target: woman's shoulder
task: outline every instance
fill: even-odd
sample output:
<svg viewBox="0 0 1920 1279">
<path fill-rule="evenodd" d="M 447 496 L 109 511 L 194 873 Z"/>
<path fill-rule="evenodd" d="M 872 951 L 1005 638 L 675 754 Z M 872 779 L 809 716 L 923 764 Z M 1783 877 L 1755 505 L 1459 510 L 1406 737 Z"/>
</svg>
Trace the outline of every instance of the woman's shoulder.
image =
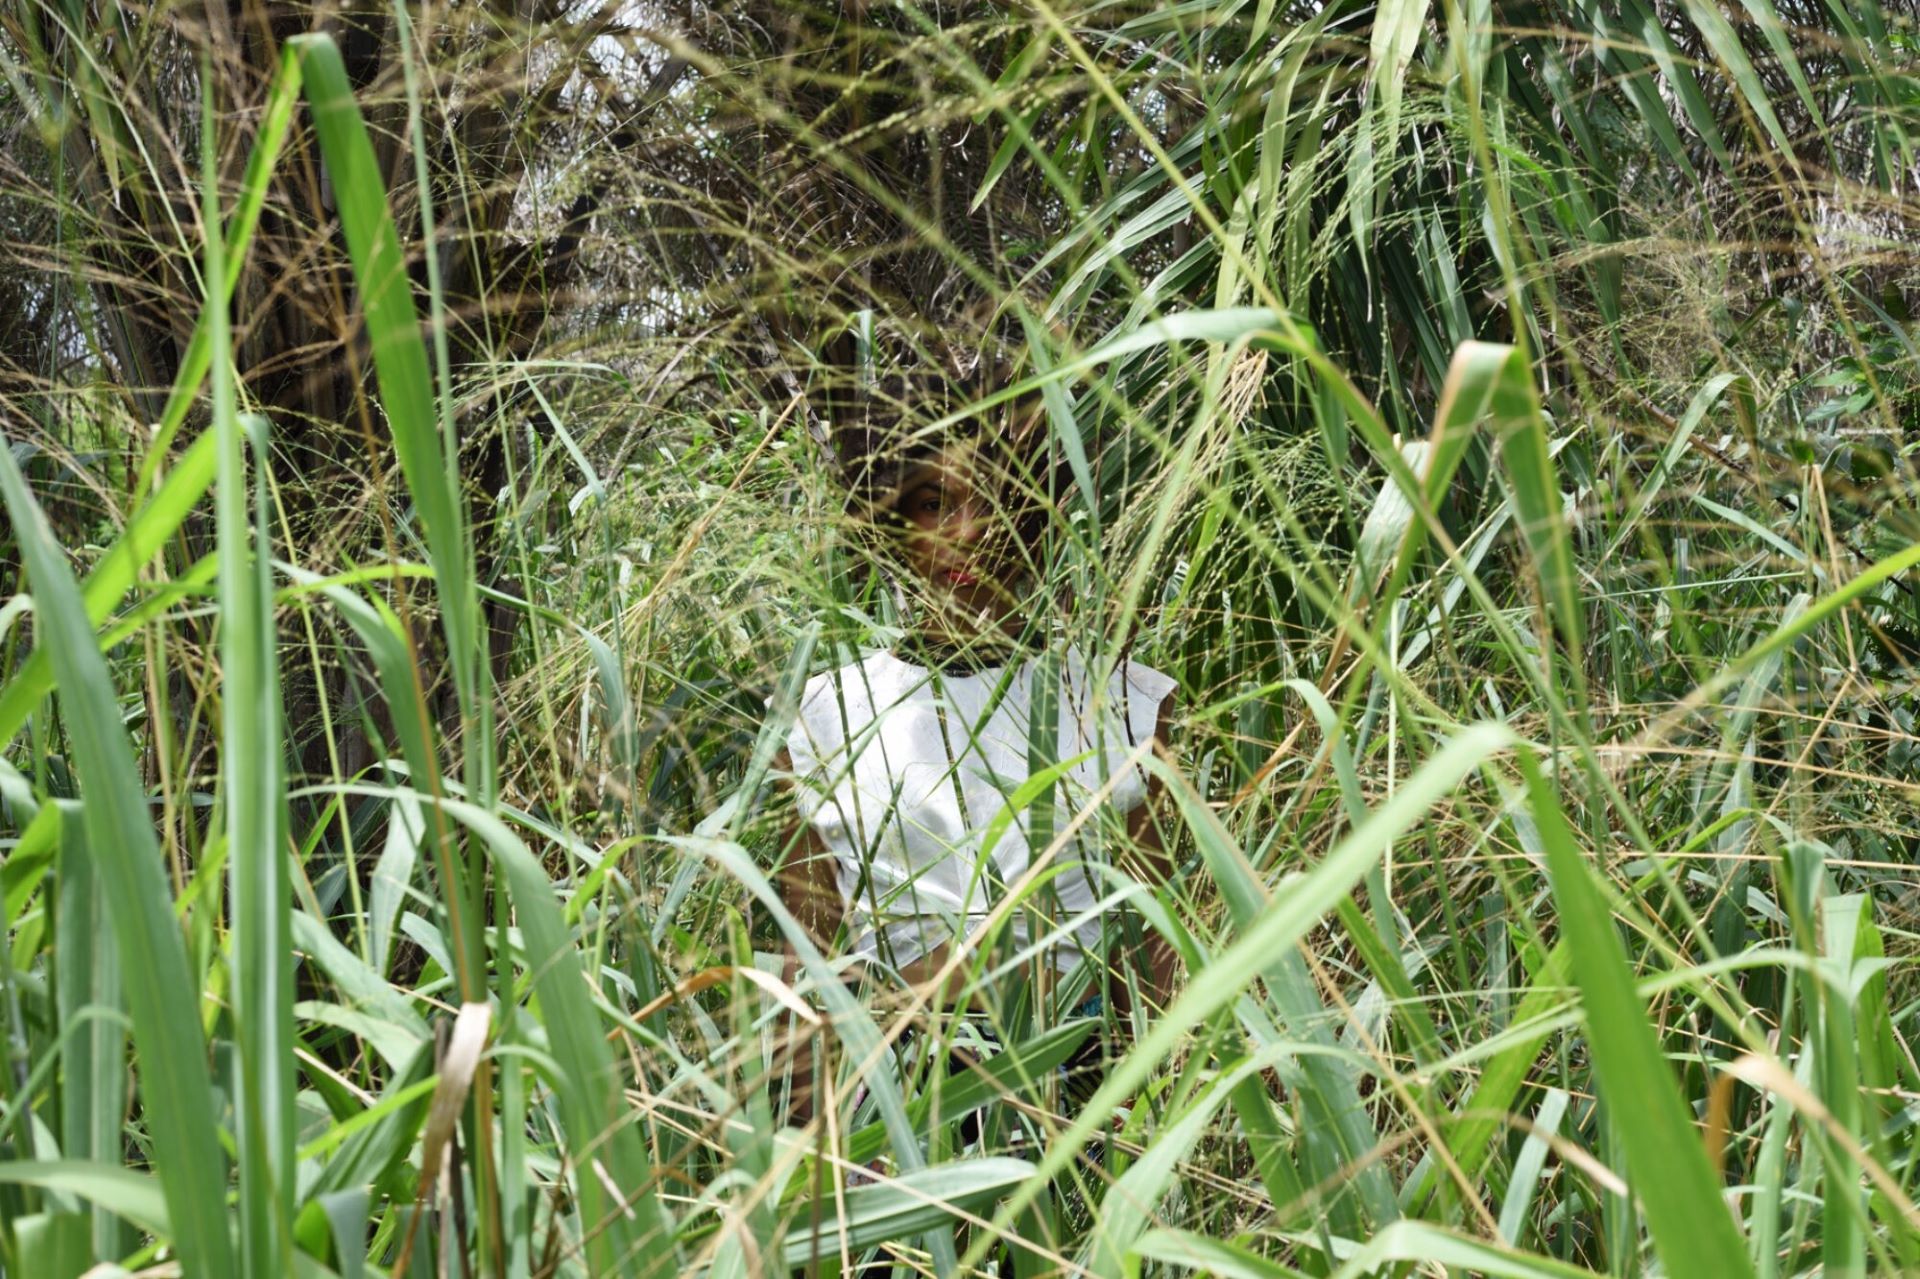
<svg viewBox="0 0 1920 1279">
<path fill-rule="evenodd" d="M 816 761 L 830 757 L 861 735 L 864 727 L 904 696 L 899 662 L 883 650 L 865 652 L 839 665 L 819 671 L 805 681 L 794 720 L 788 729 L 787 744 L 791 760 L 802 769 Z"/>
<path fill-rule="evenodd" d="M 817 671 L 805 681 L 803 698 L 815 696 L 840 687 L 862 687 L 893 681 L 899 662 L 886 648 L 860 651 L 851 660 Z"/>
<path fill-rule="evenodd" d="M 1171 675 L 1143 662 L 1127 659 L 1122 663 L 1119 674 L 1126 684 L 1130 696 L 1146 700 L 1157 710 L 1178 687 L 1178 681 Z"/>
<path fill-rule="evenodd" d="M 815 673 L 805 681 L 800 698 L 800 715 L 803 720 L 818 717 L 830 709 L 836 719 L 847 708 L 877 706 L 898 681 L 898 660 L 885 650 L 872 650 L 857 655 L 854 659 Z"/>
<path fill-rule="evenodd" d="M 1103 669 L 1107 670 L 1106 686 L 1109 695 L 1122 698 L 1129 702 L 1144 701 L 1157 710 L 1179 684 L 1174 677 L 1130 655 L 1123 656 L 1109 663 L 1092 661 L 1078 646 L 1068 646 L 1066 660 L 1069 671 L 1088 677 Z"/>
</svg>

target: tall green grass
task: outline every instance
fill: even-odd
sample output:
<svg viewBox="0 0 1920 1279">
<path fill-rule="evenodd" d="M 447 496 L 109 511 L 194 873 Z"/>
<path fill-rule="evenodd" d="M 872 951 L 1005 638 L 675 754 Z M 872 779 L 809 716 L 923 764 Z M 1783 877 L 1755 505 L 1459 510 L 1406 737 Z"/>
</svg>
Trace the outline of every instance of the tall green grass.
<svg viewBox="0 0 1920 1279">
<path fill-rule="evenodd" d="M 1840 6 L 1782 9 L 1743 8 L 1567 5 L 1549 34 L 1486 5 L 1213 6 L 946 24 L 914 10 L 858 30 L 946 83 L 995 142 L 970 206 L 1041 192 L 1075 217 L 1042 247 L 955 271 L 1028 270 L 1051 291 L 999 297 L 1047 410 L 1047 450 L 1073 478 L 1036 601 L 1102 661 L 1122 647 L 1181 678 L 1177 740 L 1150 759 L 1180 872 L 1168 885 L 1109 879 L 1183 963 L 1169 1006 L 1104 1015 L 1113 1057 L 1079 1103 L 1054 1072 L 1092 1030 L 1036 997 L 996 935 L 957 967 L 1004 1050 L 956 1076 L 925 1046 L 974 1033 L 919 992 L 849 987 L 773 889 L 782 824 L 767 775 L 803 678 L 906 625 L 898 591 L 845 533 L 802 406 L 756 398 L 749 359 L 720 339 L 673 338 L 711 370 L 714 411 L 629 434 L 650 386 L 570 332 L 543 355 L 456 367 L 437 248 L 472 208 L 379 158 L 403 134 L 427 175 L 438 44 L 404 41 L 403 92 L 369 107 L 331 38 L 299 35 L 276 58 L 243 166 L 210 89 L 199 99 L 197 280 L 185 357 L 142 444 L 99 472 L 126 507 L 79 545 L 47 446 L 0 456 L 12 601 L 1 607 L 0 1274 L 79 1275 L 98 1265 L 199 1275 L 908 1273 L 1553 1276 L 1898 1274 L 1918 1267 L 1911 1034 L 1914 545 L 1912 259 L 1833 247 L 1846 223 L 1897 229 L 1911 199 L 1912 22 Z M 274 420 L 238 374 L 253 295 L 234 288 L 291 148 L 325 166 L 369 388 L 364 506 L 385 536 L 300 542 Z M 687 48 L 710 98 L 802 141 L 812 164 L 957 259 L 939 224 L 742 65 Z M 1686 289 L 1749 301 L 1726 277 L 1770 253 L 1802 270 L 1744 315 L 1671 316 Z M 114 66 L 72 73 L 53 95 L 117 137 L 139 122 Z M 781 1121 L 797 1039 L 814 1040 L 824 1103 L 804 1127 Z M 509 480 L 500 496 L 471 491 L 467 431 L 498 433 Z M 285 692 L 308 664 L 355 674 L 302 723 Z M 37 78 L 70 46 L 6 30 Z M 1816 164 L 1832 167 L 1832 207 L 1805 197 Z M 1849 85 L 1840 103 L 1800 63 L 1813 58 Z"/>
</svg>

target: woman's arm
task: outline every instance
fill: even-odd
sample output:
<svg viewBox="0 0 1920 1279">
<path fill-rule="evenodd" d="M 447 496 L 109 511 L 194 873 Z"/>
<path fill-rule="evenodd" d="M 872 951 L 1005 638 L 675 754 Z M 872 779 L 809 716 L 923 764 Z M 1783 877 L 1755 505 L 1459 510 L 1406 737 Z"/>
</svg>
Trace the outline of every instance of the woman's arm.
<svg viewBox="0 0 1920 1279">
<path fill-rule="evenodd" d="M 802 821 L 796 812 L 784 823 L 780 843 L 781 861 L 774 878 L 783 904 L 794 915 L 814 944 L 824 951 L 840 926 L 844 907 L 840 896 L 833 856 L 810 825 Z M 771 764 L 777 774 L 791 774 L 792 765 L 786 750 L 781 750 Z M 785 972 L 789 982 L 797 970 L 797 955 L 790 940 L 783 941 L 788 959 Z M 783 778 L 777 784 L 789 790 L 791 783 Z"/>
<path fill-rule="evenodd" d="M 1163 843 L 1162 826 L 1165 806 L 1160 778 L 1150 777 L 1145 797 L 1127 816 L 1127 829 L 1131 850 L 1138 861 L 1142 879 L 1156 889 L 1170 882 L 1174 869 L 1171 856 Z M 1146 993 L 1154 1009 L 1164 1008 L 1170 998 L 1176 954 L 1173 945 L 1156 931 L 1146 941 Z M 1169 743 L 1175 694 L 1169 693 L 1159 709 L 1154 738 L 1161 744 Z"/>
<path fill-rule="evenodd" d="M 783 904 L 818 948 L 825 950 L 839 928 L 844 907 L 839 894 L 832 855 L 810 825 L 793 812 L 781 828 L 780 863 L 775 874 L 776 887 Z M 803 1033 L 795 1040 L 792 1057 L 791 1119 L 803 1125 L 812 1118 L 815 1067 L 812 1035 Z M 800 959 L 791 939 L 783 936 L 782 980 L 791 986 L 799 974 Z M 782 749 L 771 763 L 777 774 L 790 776 L 792 769 L 789 753 Z M 791 784 L 783 775 L 776 784 L 790 791 Z"/>
</svg>

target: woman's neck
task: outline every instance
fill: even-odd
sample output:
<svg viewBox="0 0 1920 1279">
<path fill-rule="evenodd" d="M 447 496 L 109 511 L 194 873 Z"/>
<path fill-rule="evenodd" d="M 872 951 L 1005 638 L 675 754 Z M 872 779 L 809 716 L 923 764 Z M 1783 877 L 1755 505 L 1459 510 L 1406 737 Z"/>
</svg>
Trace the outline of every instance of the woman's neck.
<svg viewBox="0 0 1920 1279">
<path fill-rule="evenodd" d="M 935 616 L 924 617 L 902 646 L 902 655 L 923 658 L 925 664 L 938 667 L 999 665 L 1030 647 L 1032 640 L 1025 616 L 1015 610 L 1010 610 L 998 618 L 952 619 Z"/>
<path fill-rule="evenodd" d="M 928 642 L 950 647 L 971 645 L 998 646 L 1017 641 L 1028 629 L 1028 612 L 1017 592 L 1004 589 L 965 604 L 932 591 L 922 598 L 917 612 L 916 629 Z"/>
<path fill-rule="evenodd" d="M 970 645 L 997 647 L 1018 642 L 1026 631 L 1025 618 L 1016 611 L 1011 610 L 998 617 L 981 617 L 969 619 L 928 616 L 921 618 L 914 632 L 925 643 L 948 647 L 962 647 Z"/>
</svg>

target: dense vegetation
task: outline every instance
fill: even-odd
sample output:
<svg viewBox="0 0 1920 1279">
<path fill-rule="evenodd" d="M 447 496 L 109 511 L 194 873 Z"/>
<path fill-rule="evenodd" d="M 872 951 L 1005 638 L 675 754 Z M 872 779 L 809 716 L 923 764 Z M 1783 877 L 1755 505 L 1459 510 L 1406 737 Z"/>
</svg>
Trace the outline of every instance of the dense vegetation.
<svg viewBox="0 0 1920 1279">
<path fill-rule="evenodd" d="M 1836 1276 L 1920 1271 L 1913 936 L 1920 535 L 1919 29 L 1910 8 L 1808 0 L 1254 0 L 1151 5 L 302 5 L 159 7 L 11 0 L 0 6 L 0 499 L 0 1274 L 653 1274 L 860 1270 L 1036 1274 Z M 1180 873 L 1170 885 L 1114 884 L 1183 957 L 1169 1007 L 1069 1019 L 985 946 L 967 975 L 1005 1052 L 949 1078 L 925 1045 L 972 1031 L 910 993 L 853 995 L 772 891 L 781 822 L 767 773 L 806 675 L 896 635 L 912 604 L 846 530 L 831 473 L 847 357 L 926 370 L 981 331 L 1014 336 L 1014 381 L 1045 388 L 1048 451 L 1069 476 L 1037 600 L 1090 652 L 1130 651 L 1180 678 L 1180 717 L 1161 775 Z M 805 1127 L 780 1122 L 797 1038 L 824 1044 L 830 1103 Z M 1053 1068 L 1092 1032 L 1117 1053 L 1092 1098 L 1066 1098 Z M 777 979 L 784 940 L 807 959 L 794 989 Z"/>
</svg>

